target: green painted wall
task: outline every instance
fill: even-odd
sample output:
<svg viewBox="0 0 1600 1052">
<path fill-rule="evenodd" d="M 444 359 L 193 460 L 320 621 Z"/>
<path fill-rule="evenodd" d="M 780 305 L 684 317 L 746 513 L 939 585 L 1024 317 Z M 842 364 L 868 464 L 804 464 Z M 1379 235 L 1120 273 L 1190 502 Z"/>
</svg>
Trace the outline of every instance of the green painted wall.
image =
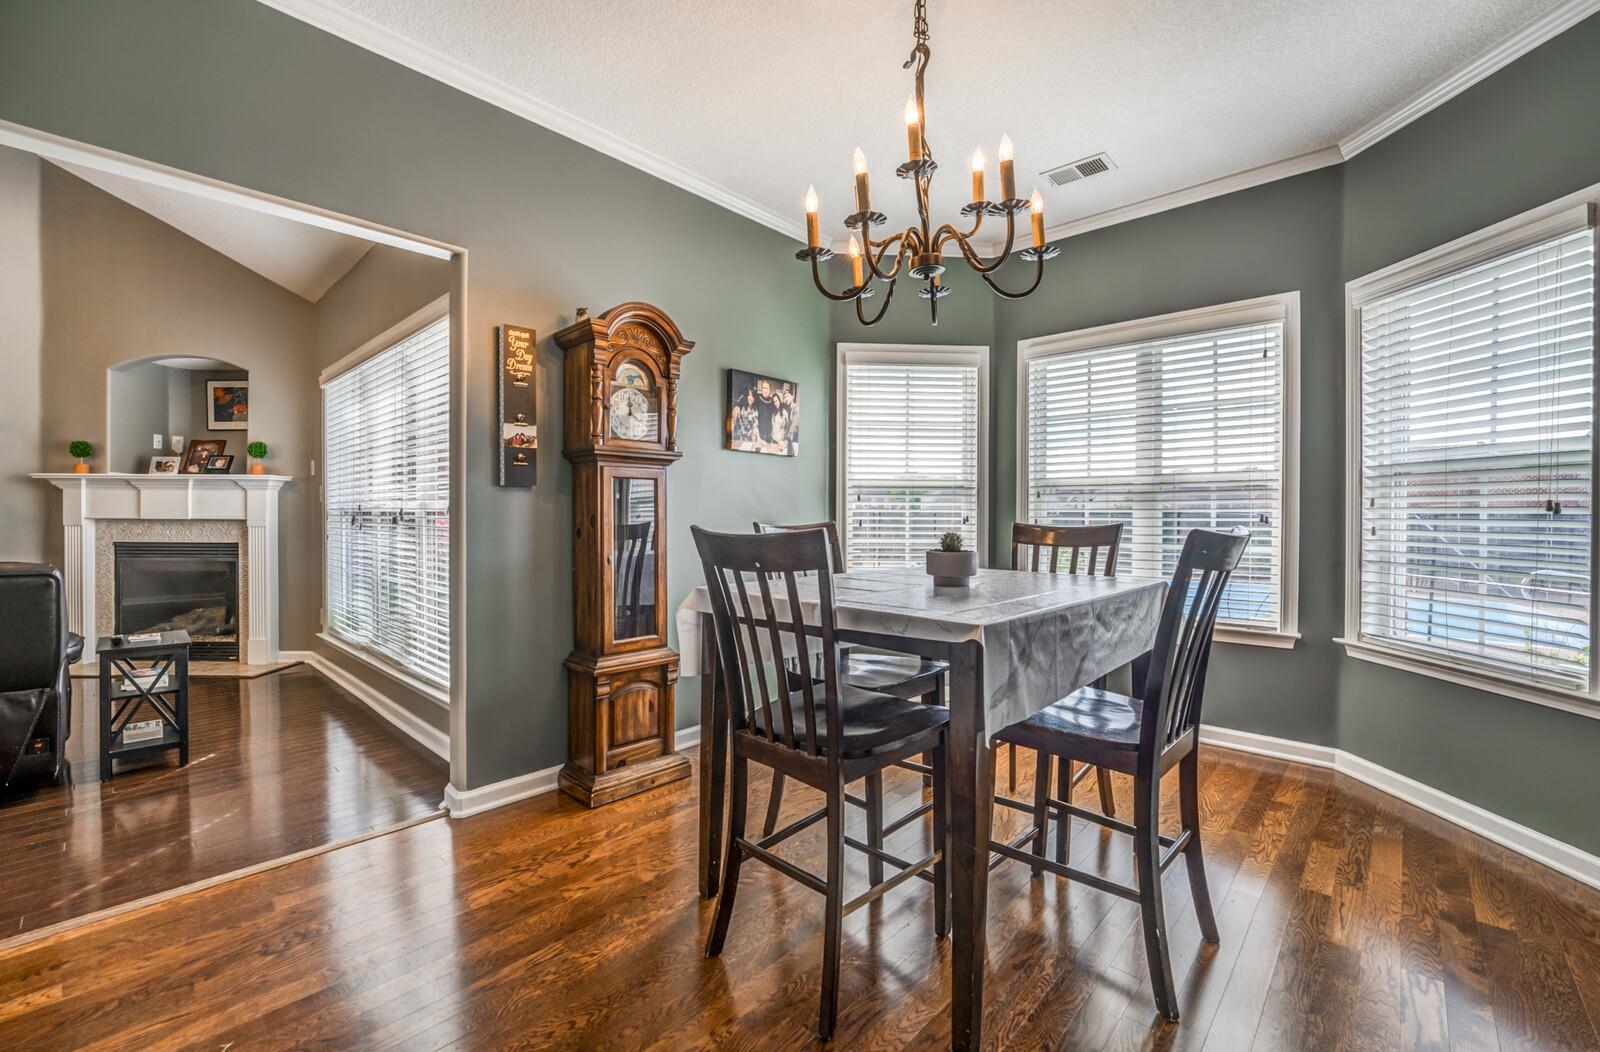
<svg viewBox="0 0 1600 1052">
<path fill-rule="evenodd" d="M 1350 280 L 1600 181 L 1600 16 L 1590 18 L 1351 160 L 1345 167 L 1343 277 Z M 1345 658 L 1338 681 L 1339 744 L 1344 749 L 1594 853 L 1600 853 L 1600 824 L 1594 819 L 1594 802 L 1600 798 L 1600 721 Z"/>
<path fill-rule="evenodd" d="M 547 338 L 583 305 L 597 311 L 629 298 L 650 301 L 668 311 L 697 346 L 685 361 L 677 432 L 686 457 L 669 475 L 670 600 L 674 605 L 700 578 L 686 530 L 690 521 L 746 530 L 751 519 L 825 515 L 827 446 L 812 440 L 794 460 L 722 451 L 722 370 L 730 364 L 798 379 L 810 419 L 828 419 L 831 405 L 827 315 L 796 271 L 791 241 L 676 188 L 249 0 L 73 0 L 10 0 L 0 7 L 0 118 L 467 247 L 466 521 L 457 538 L 467 551 L 466 764 L 457 781 L 465 789 L 560 763 L 567 751 L 563 660 L 571 648 L 570 475 L 555 438 L 562 413 L 559 352 Z M 493 329 L 502 321 L 533 326 L 540 333 L 540 484 L 531 492 L 494 486 Z M 692 723 L 698 708 L 693 682 L 682 684 L 679 723 Z"/>
</svg>

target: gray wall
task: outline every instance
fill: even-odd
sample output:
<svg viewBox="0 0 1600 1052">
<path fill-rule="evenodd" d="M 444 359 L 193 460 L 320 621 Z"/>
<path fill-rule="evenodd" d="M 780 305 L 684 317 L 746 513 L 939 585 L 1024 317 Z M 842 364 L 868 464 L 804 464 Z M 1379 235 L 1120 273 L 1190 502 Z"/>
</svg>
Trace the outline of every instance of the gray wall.
<svg viewBox="0 0 1600 1052">
<path fill-rule="evenodd" d="M 722 370 L 733 364 L 798 380 L 808 420 L 826 420 L 830 410 L 826 312 L 797 272 L 790 240 L 547 131 L 248 0 L 153 0 L 135 5 L 109 0 L 13 0 L 0 9 L 0 118 L 467 247 L 465 521 L 457 539 L 466 549 L 465 769 L 452 774 L 465 789 L 562 762 L 567 748 L 563 660 L 571 648 L 570 474 L 555 437 L 562 410 L 559 353 L 547 338 L 583 305 L 597 312 L 621 300 L 642 299 L 663 307 L 698 345 L 685 361 L 677 430 L 686 458 L 669 473 L 669 601 L 675 605 L 699 577 L 687 533 L 689 522 L 739 529 L 756 517 L 811 517 L 825 513 L 826 445 L 804 440 L 800 457 L 785 459 L 722 451 Z M 531 325 L 539 332 L 540 485 L 532 492 L 494 486 L 492 341 L 495 324 Z M 678 721 L 692 723 L 696 705 L 692 683 L 683 683 Z"/>
<path fill-rule="evenodd" d="M 34 156 L 0 147 L 0 378 L 8 395 L 4 412 L 0 412 L 0 561 L 44 561 L 49 540 L 52 489 L 26 476 L 45 467 L 40 435 L 44 403 L 42 385 L 43 283 L 40 249 L 40 163 Z"/>
<path fill-rule="evenodd" d="M 178 371 L 153 363 L 144 363 L 126 367 L 111 369 L 106 378 L 106 441 L 102 451 L 98 452 L 93 466 L 98 470 L 133 473 L 147 471 L 151 456 L 164 454 L 168 445 L 169 423 L 169 389 L 172 376 Z M 160 452 L 151 447 L 154 433 L 162 435 Z"/>
<path fill-rule="evenodd" d="M 321 371 L 450 291 L 450 262 L 380 245 L 373 248 L 317 302 L 314 313 L 313 384 Z M 311 649 L 441 732 L 450 732 L 448 708 L 317 638 Z M 321 504 L 318 500 L 312 504 L 312 528 L 317 538 L 309 586 L 321 598 L 323 562 Z M 311 455 L 321 460 L 320 395 L 315 386 L 304 395 L 317 405 L 317 443 Z"/>
<path fill-rule="evenodd" d="M 1590 18 L 1353 159 L 1345 166 L 1343 279 L 1350 280 L 1600 181 L 1600 16 Z M 1345 749 L 1592 852 L 1600 853 L 1600 825 L 1594 818 L 1594 802 L 1600 798 L 1600 721 L 1346 658 L 1339 679 L 1339 744 Z"/>
<path fill-rule="evenodd" d="M 311 366 L 312 304 L 159 221 L 51 164 L 41 168 L 44 314 L 42 400 L 43 464 L 65 471 L 67 442 L 83 437 L 104 451 L 108 446 L 108 387 L 113 367 L 156 357 L 222 355 L 248 372 L 253 382 L 250 431 L 211 432 L 192 428 L 187 437 L 225 437 L 240 469 L 248 440 L 258 438 L 273 446 L 275 467 L 298 478 L 280 491 L 281 642 L 288 649 L 307 649 L 314 631 L 317 600 L 313 534 L 307 536 L 314 496 L 305 480 L 315 427 L 315 405 L 306 395 L 316 384 Z M 46 553 L 52 562 L 61 559 L 58 495 L 52 492 Z M 152 427 L 142 420 L 139 434 L 127 436 L 141 454 L 136 466 L 111 465 L 122 470 L 144 470 Z M 170 404 L 170 390 L 158 393 L 163 413 Z M 200 371 L 190 383 L 202 384 L 211 375 Z M 107 468 L 102 455 L 95 470 Z M 10 389 L 9 373 L 0 382 Z"/>
</svg>

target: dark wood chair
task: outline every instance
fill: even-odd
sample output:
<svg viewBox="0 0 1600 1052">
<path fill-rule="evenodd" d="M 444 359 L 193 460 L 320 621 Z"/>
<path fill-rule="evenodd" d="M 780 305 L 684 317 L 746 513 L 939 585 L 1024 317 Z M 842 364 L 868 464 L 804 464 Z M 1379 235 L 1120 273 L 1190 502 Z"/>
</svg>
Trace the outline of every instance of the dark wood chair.
<svg viewBox="0 0 1600 1052">
<path fill-rule="evenodd" d="M 851 687 L 934 704 L 942 704 L 944 679 L 949 667 L 946 662 L 906 655 L 845 649 L 842 653 L 841 678 Z M 808 524 L 789 524 L 753 523 L 754 532 L 766 534 L 822 529 L 826 538 L 832 572 L 841 575 L 845 570 L 836 524 L 832 520 Z M 869 818 L 869 842 L 882 840 L 882 777 L 875 777 L 867 781 L 865 803 Z M 776 827 L 784 795 L 785 781 L 781 772 L 775 772 L 763 832 L 769 836 Z M 872 859 L 869 863 L 871 880 L 881 879 L 881 864 Z M 925 772 L 927 762 L 906 765 Z"/>
<path fill-rule="evenodd" d="M 1195 530 L 1188 534 L 1165 601 L 1152 651 L 1135 662 L 1136 696 L 1126 696 L 1095 687 L 1079 690 L 1037 714 L 998 733 L 996 739 L 1037 750 L 1038 764 L 1034 811 L 1036 832 L 1030 854 L 1015 844 L 991 843 L 991 850 L 1028 863 L 1036 873 L 1045 870 L 1140 903 L 1145 946 L 1158 1010 L 1170 1021 L 1179 1018 L 1165 926 L 1161 873 L 1181 854 L 1185 859 L 1202 937 L 1213 944 L 1219 937 L 1204 874 L 1197 796 L 1197 747 L 1205 681 L 1220 598 L 1250 539 L 1247 529 L 1230 531 Z M 1134 812 L 1131 824 L 1048 797 L 1048 758 L 1073 759 L 1134 776 Z M 1071 817 L 1083 818 L 1133 836 L 1137 887 L 1129 887 L 1066 865 Z M 1160 778 L 1175 765 L 1179 771 L 1181 831 L 1172 839 L 1159 834 Z M 1049 819 L 1057 822 L 1056 859 L 1044 858 Z"/>
<path fill-rule="evenodd" d="M 1089 576 L 1115 576 L 1124 524 L 1116 523 L 1079 526 L 1051 526 L 1016 522 L 1012 528 L 1011 569 L 1054 573 L 1085 574 Z M 1104 769 L 1085 765 L 1074 776 L 1070 761 L 1062 760 L 1058 765 L 1059 797 L 1070 802 L 1073 787 L 1091 772 L 1095 772 L 1102 811 L 1108 815 L 1115 815 L 1115 804 L 1109 777 Z M 1017 759 L 1015 745 L 1008 749 L 1009 789 L 1014 792 L 1017 787 Z M 1103 678 L 1096 686 L 1104 686 Z"/>
<path fill-rule="evenodd" d="M 761 861 L 826 897 L 819 1034 L 830 1039 L 836 1019 L 842 919 L 910 878 L 922 877 L 934 883 L 935 933 L 948 935 L 948 884 L 946 872 L 946 796 L 943 759 L 948 709 L 852 687 L 843 681 L 838 654 L 849 634 L 835 628 L 831 562 L 822 530 L 744 535 L 719 534 L 692 527 L 710 594 L 718 657 L 727 691 L 731 730 L 731 802 L 726 868 L 705 953 L 713 958 L 722 952 L 737 892 L 742 861 L 747 857 Z M 889 766 L 924 752 L 931 753 L 934 785 L 932 850 L 918 861 L 908 861 L 845 834 L 846 785 L 879 775 Z M 824 807 L 756 841 L 745 838 L 745 821 L 752 760 L 819 790 L 825 795 Z M 777 844 L 820 821 L 826 821 L 826 875 L 819 877 L 771 851 Z M 844 898 L 844 851 L 848 846 L 898 870 L 886 880 L 869 880 L 869 889 L 848 901 Z M 820 600 L 819 624 L 809 629 L 803 622 L 796 578 L 814 573 Z M 784 654 L 807 655 L 811 638 L 822 643 L 821 677 L 814 680 L 805 661 L 799 674 L 781 659 Z M 788 608 L 785 613 L 774 602 L 774 592 Z"/>
<path fill-rule="evenodd" d="M 654 623 L 654 609 L 645 605 L 645 600 L 653 597 L 653 593 L 647 595 L 642 588 L 644 568 L 656 558 L 652 543 L 653 521 L 624 524 L 622 541 L 617 552 L 617 570 L 614 588 L 618 610 L 625 611 L 619 618 L 620 623 L 615 634 L 617 638 L 630 638 L 649 633 Z"/>
</svg>

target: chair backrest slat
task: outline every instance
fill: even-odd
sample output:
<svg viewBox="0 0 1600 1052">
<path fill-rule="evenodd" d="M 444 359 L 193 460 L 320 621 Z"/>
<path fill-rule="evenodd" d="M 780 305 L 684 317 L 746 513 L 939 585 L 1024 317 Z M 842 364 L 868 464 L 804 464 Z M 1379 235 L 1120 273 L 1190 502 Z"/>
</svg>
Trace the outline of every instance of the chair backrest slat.
<svg viewBox="0 0 1600 1052">
<path fill-rule="evenodd" d="M 1251 534 L 1243 527 L 1228 531 L 1192 530 L 1186 539 L 1169 588 L 1153 648 L 1143 666 L 1144 739 L 1141 743 L 1141 761 L 1154 762 L 1162 752 L 1185 741 L 1200 724 L 1206 675 L 1216 622 L 1227 583 L 1241 560 Z"/>
<path fill-rule="evenodd" d="M 749 535 L 716 533 L 692 526 L 710 594 L 718 657 L 728 689 L 735 731 L 750 733 L 813 757 L 826 755 L 830 763 L 837 760 L 837 751 L 827 748 L 841 733 L 830 548 L 824 529 L 790 530 Z M 798 583 L 800 577 L 814 577 L 818 591 L 818 625 L 808 627 Z M 808 655 L 813 639 L 821 639 L 821 678 L 809 674 L 809 662 L 802 660 L 791 665 L 785 658 Z M 754 580 L 761 608 L 752 603 L 748 581 Z M 769 692 L 766 679 L 769 662 L 773 670 L 775 688 Z M 752 680 L 760 689 L 759 707 L 751 689 Z"/>
<path fill-rule="evenodd" d="M 826 537 L 832 570 L 836 574 L 846 573 L 836 524 L 832 521 L 804 524 L 775 524 L 756 521 L 752 525 L 755 532 L 759 534 L 798 532 L 821 529 Z"/>
<path fill-rule="evenodd" d="M 1042 550 L 1049 550 L 1048 573 L 1058 573 L 1062 554 L 1067 553 L 1067 573 L 1076 574 L 1115 576 L 1123 523 L 1112 523 L 1083 526 L 1052 526 L 1017 522 L 1013 525 L 1011 548 L 1011 566 L 1013 570 L 1028 569 L 1040 572 Z M 1102 551 L 1106 553 L 1104 559 L 1099 556 Z"/>
</svg>

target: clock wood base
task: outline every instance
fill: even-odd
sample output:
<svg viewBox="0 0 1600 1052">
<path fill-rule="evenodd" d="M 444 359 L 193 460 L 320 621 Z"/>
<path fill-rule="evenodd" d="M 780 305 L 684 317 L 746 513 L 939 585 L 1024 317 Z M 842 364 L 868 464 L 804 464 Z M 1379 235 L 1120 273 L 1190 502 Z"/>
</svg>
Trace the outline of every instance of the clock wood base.
<svg viewBox="0 0 1600 1052">
<path fill-rule="evenodd" d="M 628 764 L 597 775 L 573 763 L 565 764 L 558 775 L 558 785 L 562 791 L 589 807 L 596 808 L 626 797 L 690 777 L 693 764 L 687 756 L 674 753 Z"/>
</svg>

